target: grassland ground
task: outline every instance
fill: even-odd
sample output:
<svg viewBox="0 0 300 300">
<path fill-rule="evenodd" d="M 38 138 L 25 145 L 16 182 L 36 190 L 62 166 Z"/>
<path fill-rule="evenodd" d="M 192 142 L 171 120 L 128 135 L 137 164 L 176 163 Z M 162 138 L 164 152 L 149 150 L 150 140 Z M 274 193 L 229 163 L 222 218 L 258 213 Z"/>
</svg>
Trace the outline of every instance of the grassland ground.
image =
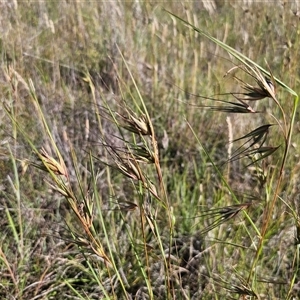
<svg viewBox="0 0 300 300">
<path fill-rule="evenodd" d="M 0 138 L 0 299 L 9 299 L 300 299 L 299 248 L 300 230 L 299 203 L 299 114 L 297 110 L 299 77 L 300 11 L 298 2 L 212 1 L 175 2 L 126 1 L 20 1 L 0 2 L 1 105 Z M 227 49 L 227 44 L 250 59 L 249 66 Z M 216 38 L 214 43 L 201 30 Z"/>
</svg>

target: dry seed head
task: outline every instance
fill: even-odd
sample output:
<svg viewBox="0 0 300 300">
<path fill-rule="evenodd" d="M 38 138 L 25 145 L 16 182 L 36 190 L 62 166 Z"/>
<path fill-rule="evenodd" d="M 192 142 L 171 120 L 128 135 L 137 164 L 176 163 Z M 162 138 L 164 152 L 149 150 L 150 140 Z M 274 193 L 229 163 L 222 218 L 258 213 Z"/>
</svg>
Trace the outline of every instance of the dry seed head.
<svg viewBox="0 0 300 300">
<path fill-rule="evenodd" d="M 149 128 L 150 128 L 149 124 L 148 124 L 145 116 L 143 115 L 142 117 L 138 118 L 136 118 L 131 115 L 131 118 L 134 123 L 136 129 L 143 135 L 149 135 L 150 133 Z"/>
<path fill-rule="evenodd" d="M 270 79 L 262 74 L 258 68 L 254 66 L 254 67 L 239 66 L 235 66 L 228 71 L 224 76 L 225 77 L 232 73 L 232 77 L 240 83 L 242 88 L 248 92 L 240 93 L 248 98 L 240 99 L 243 100 L 248 100 L 253 101 L 260 100 L 266 98 L 271 98 L 276 99 L 275 93 L 276 94 L 273 76 L 270 81 Z M 236 76 L 236 73 L 239 69 L 243 70 L 247 74 L 254 79 L 258 86 L 252 86 L 254 85 L 244 82 L 243 80 Z"/>
<path fill-rule="evenodd" d="M 133 154 L 136 161 L 141 162 L 150 163 L 154 163 L 155 161 L 154 157 L 154 153 L 150 150 L 144 146 L 137 146 L 134 148 L 134 152 Z"/>
<path fill-rule="evenodd" d="M 274 79 L 272 75 L 271 80 L 267 77 L 262 74 L 258 69 L 259 68 L 254 68 L 254 75 L 255 79 L 261 90 L 262 96 L 263 94 L 267 95 L 265 97 L 273 98 L 275 100 L 276 98 L 276 94 L 275 96 L 276 91 L 275 90 Z"/>
<path fill-rule="evenodd" d="M 143 176 L 139 166 L 138 165 L 135 161 L 132 161 L 128 160 L 128 164 L 130 168 L 130 169 L 135 175 L 138 179 L 139 180 L 143 180 Z"/>
<path fill-rule="evenodd" d="M 86 203 L 82 202 L 78 205 L 77 206 L 78 212 L 81 218 L 82 222 L 84 222 L 84 225 L 88 227 L 86 228 L 90 228 L 92 224 L 92 218 L 91 218 L 86 210 L 85 204 Z"/>
<path fill-rule="evenodd" d="M 43 147 L 40 151 L 40 159 L 43 164 L 43 167 L 40 168 L 43 169 L 47 171 L 50 170 L 54 173 L 60 175 L 68 176 L 67 171 L 63 162 L 59 162 L 49 155 Z"/>
<path fill-rule="evenodd" d="M 63 196 L 67 198 L 70 198 L 70 193 L 68 189 L 67 190 L 66 186 L 62 186 L 60 187 L 53 185 L 49 183 L 48 183 L 50 187 L 54 190 L 58 192 Z"/>
<path fill-rule="evenodd" d="M 93 246 L 91 243 L 90 246 L 92 250 L 100 260 L 102 260 L 110 265 L 111 265 L 110 259 L 108 257 L 105 253 L 102 247 L 103 246 L 97 245 Z"/>
<path fill-rule="evenodd" d="M 138 165 L 134 159 L 132 162 L 128 159 L 127 162 L 120 162 L 116 161 L 116 164 L 120 171 L 125 175 L 130 178 L 134 180 L 139 180 L 143 181 L 144 180 L 144 176 L 143 176 L 141 171 Z"/>
<path fill-rule="evenodd" d="M 153 183 L 149 181 L 149 182 L 145 184 L 145 186 L 158 200 L 159 198 L 156 187 Z"/>
<path fill-rule="evenodd" d="M 123 127 L 130 131 L 134 133 L 145 135 L 150 135 L 151 133 L 150 126 L 145 115 L 143 115 L 140 117 L 136 117 L 131 114 L 128 117 L 118 114 L 123 120 L 124 122 L 125 123 Z"/>
<path fill-rule="evenodd" d="M 248 93 L 243 94 L 248 97 L 246 100 L 260 100 L 270 96 L 269 92 L 262 86 L 258 87 L 255 87 L 247 83 L 246 83 L 241 87 L 244 89 L 248 91 Z"/>
<path fill-rule="evenodd" d="M 122 211 L 133 211 L 137 209 L 138 207 L 134 202 L 128 201 L 118 201 L 119 209 Z"/>
</svg>

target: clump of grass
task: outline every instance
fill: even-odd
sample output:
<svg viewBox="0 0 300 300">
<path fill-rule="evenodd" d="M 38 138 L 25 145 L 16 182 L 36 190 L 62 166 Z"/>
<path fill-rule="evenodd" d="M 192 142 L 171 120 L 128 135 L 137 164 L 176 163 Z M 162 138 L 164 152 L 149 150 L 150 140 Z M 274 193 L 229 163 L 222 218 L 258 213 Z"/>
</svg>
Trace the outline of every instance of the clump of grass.
<svg viewBox="0 0 300 300">
<path fill-rule="evenodd" d="M 68 4 L 40 4 L 39 8 L 26 3 L 15 6 L 6 21 L 8 25 L 14 20 L 18 38 L 6 39 L 1 49 L 5 62 L 3 68 L 3 117 L 6 121 L 6 142 L 0 145 L 5 157 L 1 165 L 7 185 L 2 193 L 5 216 L 0 223 L 6 228 L 0 249 L 3 298 L 34 299 L 70 298 L 83 299 L 159 299 L 264 298 L 267 293 L 273 298 L 290 298 L 297 293 L 298 269 L 298 240 L 299 222 L 297 201 L 289 199 L 297 194 L 297 166 L 291 150 L 296 151 L 294 130 L 298 95 L 288 86 L 295 86 L 295 79 L 285 77 L 286 70 L 295 71 L 295 66 L 288 62 L 293 53 L 276 46 L 286 38 L 272 39 L 267 18 L 262 23 L 254 22 L 255 5 L 249 5 L 246 10 L 232 10 L 235 5 L 210 5 L 208 16 L 201 3 L 177 3 L 171 8 L 175 14 L 184 13 L 184 18 L 172 17 L 158 6 L 147 3 Z M 279 71 L 277 60 L 268 65 L 258 57 L 258 64 L 227 45 L 244 48 L 242 53 L 255 53 L 256 49 L 268 48 L 267 58 L 285 56 L 285 63 Z M 231 30 L 230 17 L 249 21 L 241 28 L 238 24 Z M 253 40 L 267 27 L 268 36 L 260 41 Z M 222 59 L 222 48 L 230 54 L 230 59 Z M 289 92 L 296 101 L 283 101 Z M 212 36 L 198 28 L 211 28 Z M 220 37 L 220 27 L 215 24 L 224 25 L 224 35 Z M 203 42 L 199 35 L 210 39 L 213 43 Z M 281 16 L 290 16 L 285 7 Z M 278 23 L 280 17 L 275 14 L 272 18 Z M 246 29 L 254 33 L 248 39 Z M 24 25 L 26 20 L 31 20 L 29 28 Z M 284 78 L 279 80 L 276 75 L 281 73 Z M 224 126 L 224 112 L 228 128 Z"/>
<path fill-rule="evenodd" d="M 272 216 L 277 205 L 280 201 L 279 192 L 283 183 L 283 175 L 291 143 L 299 98 L 296 92 L 275 77 L 271 73 L 255 63 L 229 46 L 216 39 L 204 31 L 197 28 L 190 23 L 181 19 L 177 16 L 173 15 L 197 32 L 226 50 L 231 56 L 239 61 L 243 65 L 234 67 L 228 71 L 226 75 L 236 69 L 240 69 L 255 80 L 256 86 L 246 82 L 233 75 L 241 85 L 241 89 L 246 90 L 246 92 L 238 93 L 234 92 L 230 94 L 239 102 L 223 101 L 222 102 L 230 104 L 223 107 L 210 107 L 221 112 L 239 113 L 246 114 L 257 112 L 247 102 L 259 101 L 265 98 L 271 98 L 279 109 L 279 116 L 277 117 L 271 113 L 269 114 L 276 122 L 282 134 L 284 143 L 283 147 L 283 151 L 278 163 L 278 170 L 275 170 L 271 176 L 274 183 L 274 190 L 265 201 L 266 205 L 263 214 L 260 231 L 256 230 L 255 219 L 252 223 L 258 234 L 259 239 L 256 248 L 246 281 L 248 285 L 251 281 L 254 287 L 257 283 L 252 279 L 257 277 L 256 272 L 257 266 L 261 258 L 263 246 L 267 239 L 269 228 L 273 226 L 272 221 Z M 280 148 L 277 146 L 263 146 L 267 139 L 266 135 L 271 125 L 267 124 L 259 127 L 245 134 L 244 136 L 232 141 L 235 142 L 250 137 L 251 144 L 247 146 L 244 150 L 239 150 L 246 144 L 242 144 L 236 151 L 238 160 L 244 157 L 249 157 L 252 163 L 245 167 L 255 164 L 258 168 L 262 167 L 258 164 L 263 159 L 267 158 Z M 228 207 L 217 209 L 215 213 L 213 209 L 206 213 L 208 215 L 222 215 L 209 225 L 205 232 L 210 230 L 234 216 L 245 206 L 242 204 L 237 206 L 238 211 L 226 208 Z M 277 98 L 276 94 L 275 83 L 294 96 L 294 104 L 293 109 L 289 117 Z M 255 292 L 255 288 L 250 289 L 254 292 L 242 294 L 258 297 Z M 214 164 L 214 166 L 221 177 L 223 176 Z M 237 157 L 234 156 L 229 159 L 229 163 Z M 240 294 L 240 289 L 235 289 L 236 293 Z M 231 193 L 233 192 L 226 183 L 225 183 Z M 233 198 L 238 199 L 233 193 Z M 247 218 L 252 218 L 248 214 Z M 295 252 L 299 251 L 295 248 Z"/>
</svg>

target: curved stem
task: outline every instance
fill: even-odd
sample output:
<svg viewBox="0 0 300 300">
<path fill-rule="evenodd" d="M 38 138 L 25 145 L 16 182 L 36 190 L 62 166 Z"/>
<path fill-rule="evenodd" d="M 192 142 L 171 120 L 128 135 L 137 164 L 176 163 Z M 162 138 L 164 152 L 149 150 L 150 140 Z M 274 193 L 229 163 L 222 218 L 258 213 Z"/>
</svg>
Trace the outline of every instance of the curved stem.
<svg viewBox="0 0 300 300">
<path fill-rule="evenodd" d="M 271 202 L 266 208 L 264 212 L 263 219 L 264 220 L 261 231 L 260 236 L 260 240 L 257 249 L 254 261 L 253 261 L 247 282 L 249 283 L 253 273 L 254 268 L 258 261 L 262 250 L 264 240 L 270 221 L 275 205 L 281 185 L 283 177 L 283 171 L 286 163 L 291 141 L 295 120 L 299 100 L 299 96 L 297 95 L 294 101 L 293 111 L 288 133 L 285 139 L 285 148 L 282 161 L 280 168 L 278 181 L 277 182 L 275 191 Z"/>
</svg>

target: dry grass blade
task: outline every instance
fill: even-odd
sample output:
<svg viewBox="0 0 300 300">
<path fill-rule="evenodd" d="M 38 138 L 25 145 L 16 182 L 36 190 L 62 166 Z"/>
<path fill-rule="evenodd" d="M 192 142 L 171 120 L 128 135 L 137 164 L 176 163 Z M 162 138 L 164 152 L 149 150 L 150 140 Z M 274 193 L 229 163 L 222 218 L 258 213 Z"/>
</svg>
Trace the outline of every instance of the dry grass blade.
<svg viewBox="0 0 300 300">
<path fill-rule="evenodd" d="M 93 217 L 93 213 L 90 209 L 92 208 L 87 206 L 85 203 L 89 203 L 91 207 L 92 206 L 86 198 L 84 203 L 82 202 L 78 204 L 76 199 L 70 199 L 69 202 L 73 211 L 77 217 L 81 226 L 84 231 L 86 235 L 83 239 L 87 241 L 88 245 L 87 249 L 95 254 L 98 258 L 111 265 L 111 262 L 108 256 L 107 256 L 101 243 L 98 239 L 98 237 L 93 234 L 93 223 L 92 225 Z M 79 236 L 74 231 L 70 229 L 74 237 Z M 82 239 L 77 240 L 82 243 Z M 76 238 L 74 243 L 77 244 Z"/>
<path fill-rule="evenodd" d="M 87 244 L 89 245 L 87 249 L 92 252 L 105 262 L 111 264 L 110 260 L 106 254 L 101 244 L 98 240 L 94 235 L 91 229 L 93 225 L 93 203 L 87 196 L 83 201 L 79 201 L 73 192 L 69 182 L 65 183 L 65 182 L 56 177 L 56 175 L 63 175 L 68 178 L 67 170 L 63 162 L 59 163 L 47 153 L 45 149 L 41 149 L 41 151 L 37 153 L 38 157 L 43 164 L 32 164 L 37 168 L 48 171 L 48 172 L 52 173 L 55 184 L 50 184 L 51 187 L 65 197 L 69 204 L 73 212 L 76 216 L 86 235 L 85 239 Z M 78 240 L 74 239 L 74 243 L 82 246 L 82 238 Z M 75 238 L 78 235 L 70 229 L 70 230 Z"/>
</svg>

